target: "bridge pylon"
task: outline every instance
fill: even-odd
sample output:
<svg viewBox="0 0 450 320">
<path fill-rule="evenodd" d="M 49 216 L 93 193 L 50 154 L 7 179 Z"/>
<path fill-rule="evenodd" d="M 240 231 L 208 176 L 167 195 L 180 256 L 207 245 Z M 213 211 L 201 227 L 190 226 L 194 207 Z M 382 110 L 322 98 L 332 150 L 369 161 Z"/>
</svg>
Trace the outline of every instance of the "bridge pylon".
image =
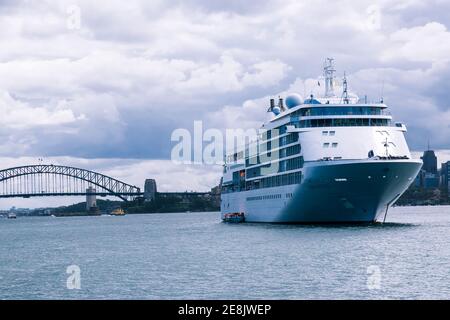
<svg viewBox="0 0 450 320">
<path fill-rule="evenodd" d="M 91 186 L 89 186 L 86 190 L 86 209 L 88 212 L 95 211 L 99 208 L 97 208 L 96 197 L 96 189 Z"/>
</svg>

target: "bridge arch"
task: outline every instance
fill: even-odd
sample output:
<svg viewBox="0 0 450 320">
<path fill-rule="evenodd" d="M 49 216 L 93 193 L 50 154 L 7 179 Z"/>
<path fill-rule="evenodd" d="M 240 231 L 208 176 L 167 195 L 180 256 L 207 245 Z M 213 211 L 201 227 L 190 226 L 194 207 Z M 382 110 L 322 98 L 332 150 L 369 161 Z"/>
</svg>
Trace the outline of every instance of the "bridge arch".
<svg viewBox="0 0 450 320">
<path fill-rule="evenodd" d="M 0 198 L 21 197 L 48 196 L 85 195 L 86 193 L 85 188 L 83 191 L 83 183 L 76 184 L 81 181 L 101 189 L 96 194 L 105 196 L 110 195 L 118 197 L 125 201 L 131 198 L 136 197 L 141 195 L 140 188 L 137 187 L 100 173 L 80 168 L 49 164 L 51 165 L 31 165 L 16 167 L 0 170 L 0 183 L 3 185 L 0 188 Z M 61 177 L 68 177 L 67 181 L 62 181 Z"/>
</svg>

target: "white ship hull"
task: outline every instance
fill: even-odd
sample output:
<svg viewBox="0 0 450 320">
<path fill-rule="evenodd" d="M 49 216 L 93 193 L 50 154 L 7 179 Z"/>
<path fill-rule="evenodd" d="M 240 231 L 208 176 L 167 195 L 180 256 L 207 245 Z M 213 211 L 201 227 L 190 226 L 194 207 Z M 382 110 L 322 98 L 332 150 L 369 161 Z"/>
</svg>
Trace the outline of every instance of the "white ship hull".
<svg viewBox="0 0 450 320">
<path fill-rule="evenodd" d="M 406 159 L 404 160 L 365 160 L 343 161 L 319 161 L 305 164 L 302 172 L 303 176 L 300 184 L 289 185 L 238 192 L 224 193 L 221 197 L 221 209 L 222 219 L 226 213 L 244 213 L 246 222 L 293 223 L 368 223 L 383 220 L 387 210 L 411 184 L 422 165 L 422 161 Z"/>
</svg>

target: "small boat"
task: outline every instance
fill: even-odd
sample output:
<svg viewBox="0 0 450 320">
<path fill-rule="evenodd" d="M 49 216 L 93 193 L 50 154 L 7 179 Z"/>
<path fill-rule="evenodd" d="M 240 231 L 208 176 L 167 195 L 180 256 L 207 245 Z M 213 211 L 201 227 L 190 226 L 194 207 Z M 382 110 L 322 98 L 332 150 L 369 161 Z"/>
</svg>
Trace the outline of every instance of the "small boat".
<svg viewBox="0 0 450 320">
<path fill-rule="evenodd" d="M 238 212 L 236 213 L 229 213 L 224 215 L 223 221 L 226 222 L 236 223 L 240 223 L 245 221 L 245 218 L 244 213 L 240 213 Z"/>
<path fill-rule="evenodd" d="M 113 210 L 112 210 L 110 214 L 110 215 L 119 216 L 123 216 L 125 215 L 125 211 L 121 208 L 117 208 Z"/>
<path fill-rule="evenodd" d="M 16 214 L 11 212 L 12 213 L 8 213 L 7 218 L 10 219 L 16 219 L 17 218 Z"/>
</svg>

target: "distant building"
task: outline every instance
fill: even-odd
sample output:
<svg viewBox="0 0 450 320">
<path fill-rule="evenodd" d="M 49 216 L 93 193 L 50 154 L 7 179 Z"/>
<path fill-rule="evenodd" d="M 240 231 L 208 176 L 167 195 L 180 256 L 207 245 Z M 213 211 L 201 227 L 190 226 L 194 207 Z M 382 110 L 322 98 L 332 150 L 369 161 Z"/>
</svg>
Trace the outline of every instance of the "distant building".
<svg viewBox="0 0 450 320">
<path fill-rule="evenodd" d="M 439 176 L 436 174 L 432 173 L 424 172 L 423 177 L 423 184 L 422 186 L 427 189 L 432 188 L 439 188 L 440 180 Z"/>
<path fill-rule="evenodd" d="M 446 188 L 448 190 L 448 194 L 450 198 L 450 161 L 446 161 L 448 162 L 442 164 L 441 171 L 441 184 L 442 188 Z"/>
<path fill-rule="evenodd" d="M 437 158 L 433 150 L 428 149 L 426 152 L 425 150 L 421 158 L 423 162 L 423 165 L 418 175 L 415 180 L 414 185 L 420 187 L 428 189 L 429 188 L 439 188 L 440 182 L 440 177 L 438 173 L 437 166 Z"/>
<path fill-rule="evenodd" d="M 420 170 L 415 179 L 414 178 L 413 186 L 416 187 L 422 187 L 423 174 L 423 170 Z"/>
<path fill-rule="evenodd" d="M 421 158 L 423 160 L 423 164 L 422 169 L 423 170 L 428 173 L 437 174 L 437 158 L 433 150 L 426 150 Z"/>
<path fill-rule="evenodd" d="M 157 191 L 157 188 L 155 179 L 147 179 L 145 180 L 144 191 L 144 199 L 147 201 L 151 201 L 155 199 Z"/>
</svg>

